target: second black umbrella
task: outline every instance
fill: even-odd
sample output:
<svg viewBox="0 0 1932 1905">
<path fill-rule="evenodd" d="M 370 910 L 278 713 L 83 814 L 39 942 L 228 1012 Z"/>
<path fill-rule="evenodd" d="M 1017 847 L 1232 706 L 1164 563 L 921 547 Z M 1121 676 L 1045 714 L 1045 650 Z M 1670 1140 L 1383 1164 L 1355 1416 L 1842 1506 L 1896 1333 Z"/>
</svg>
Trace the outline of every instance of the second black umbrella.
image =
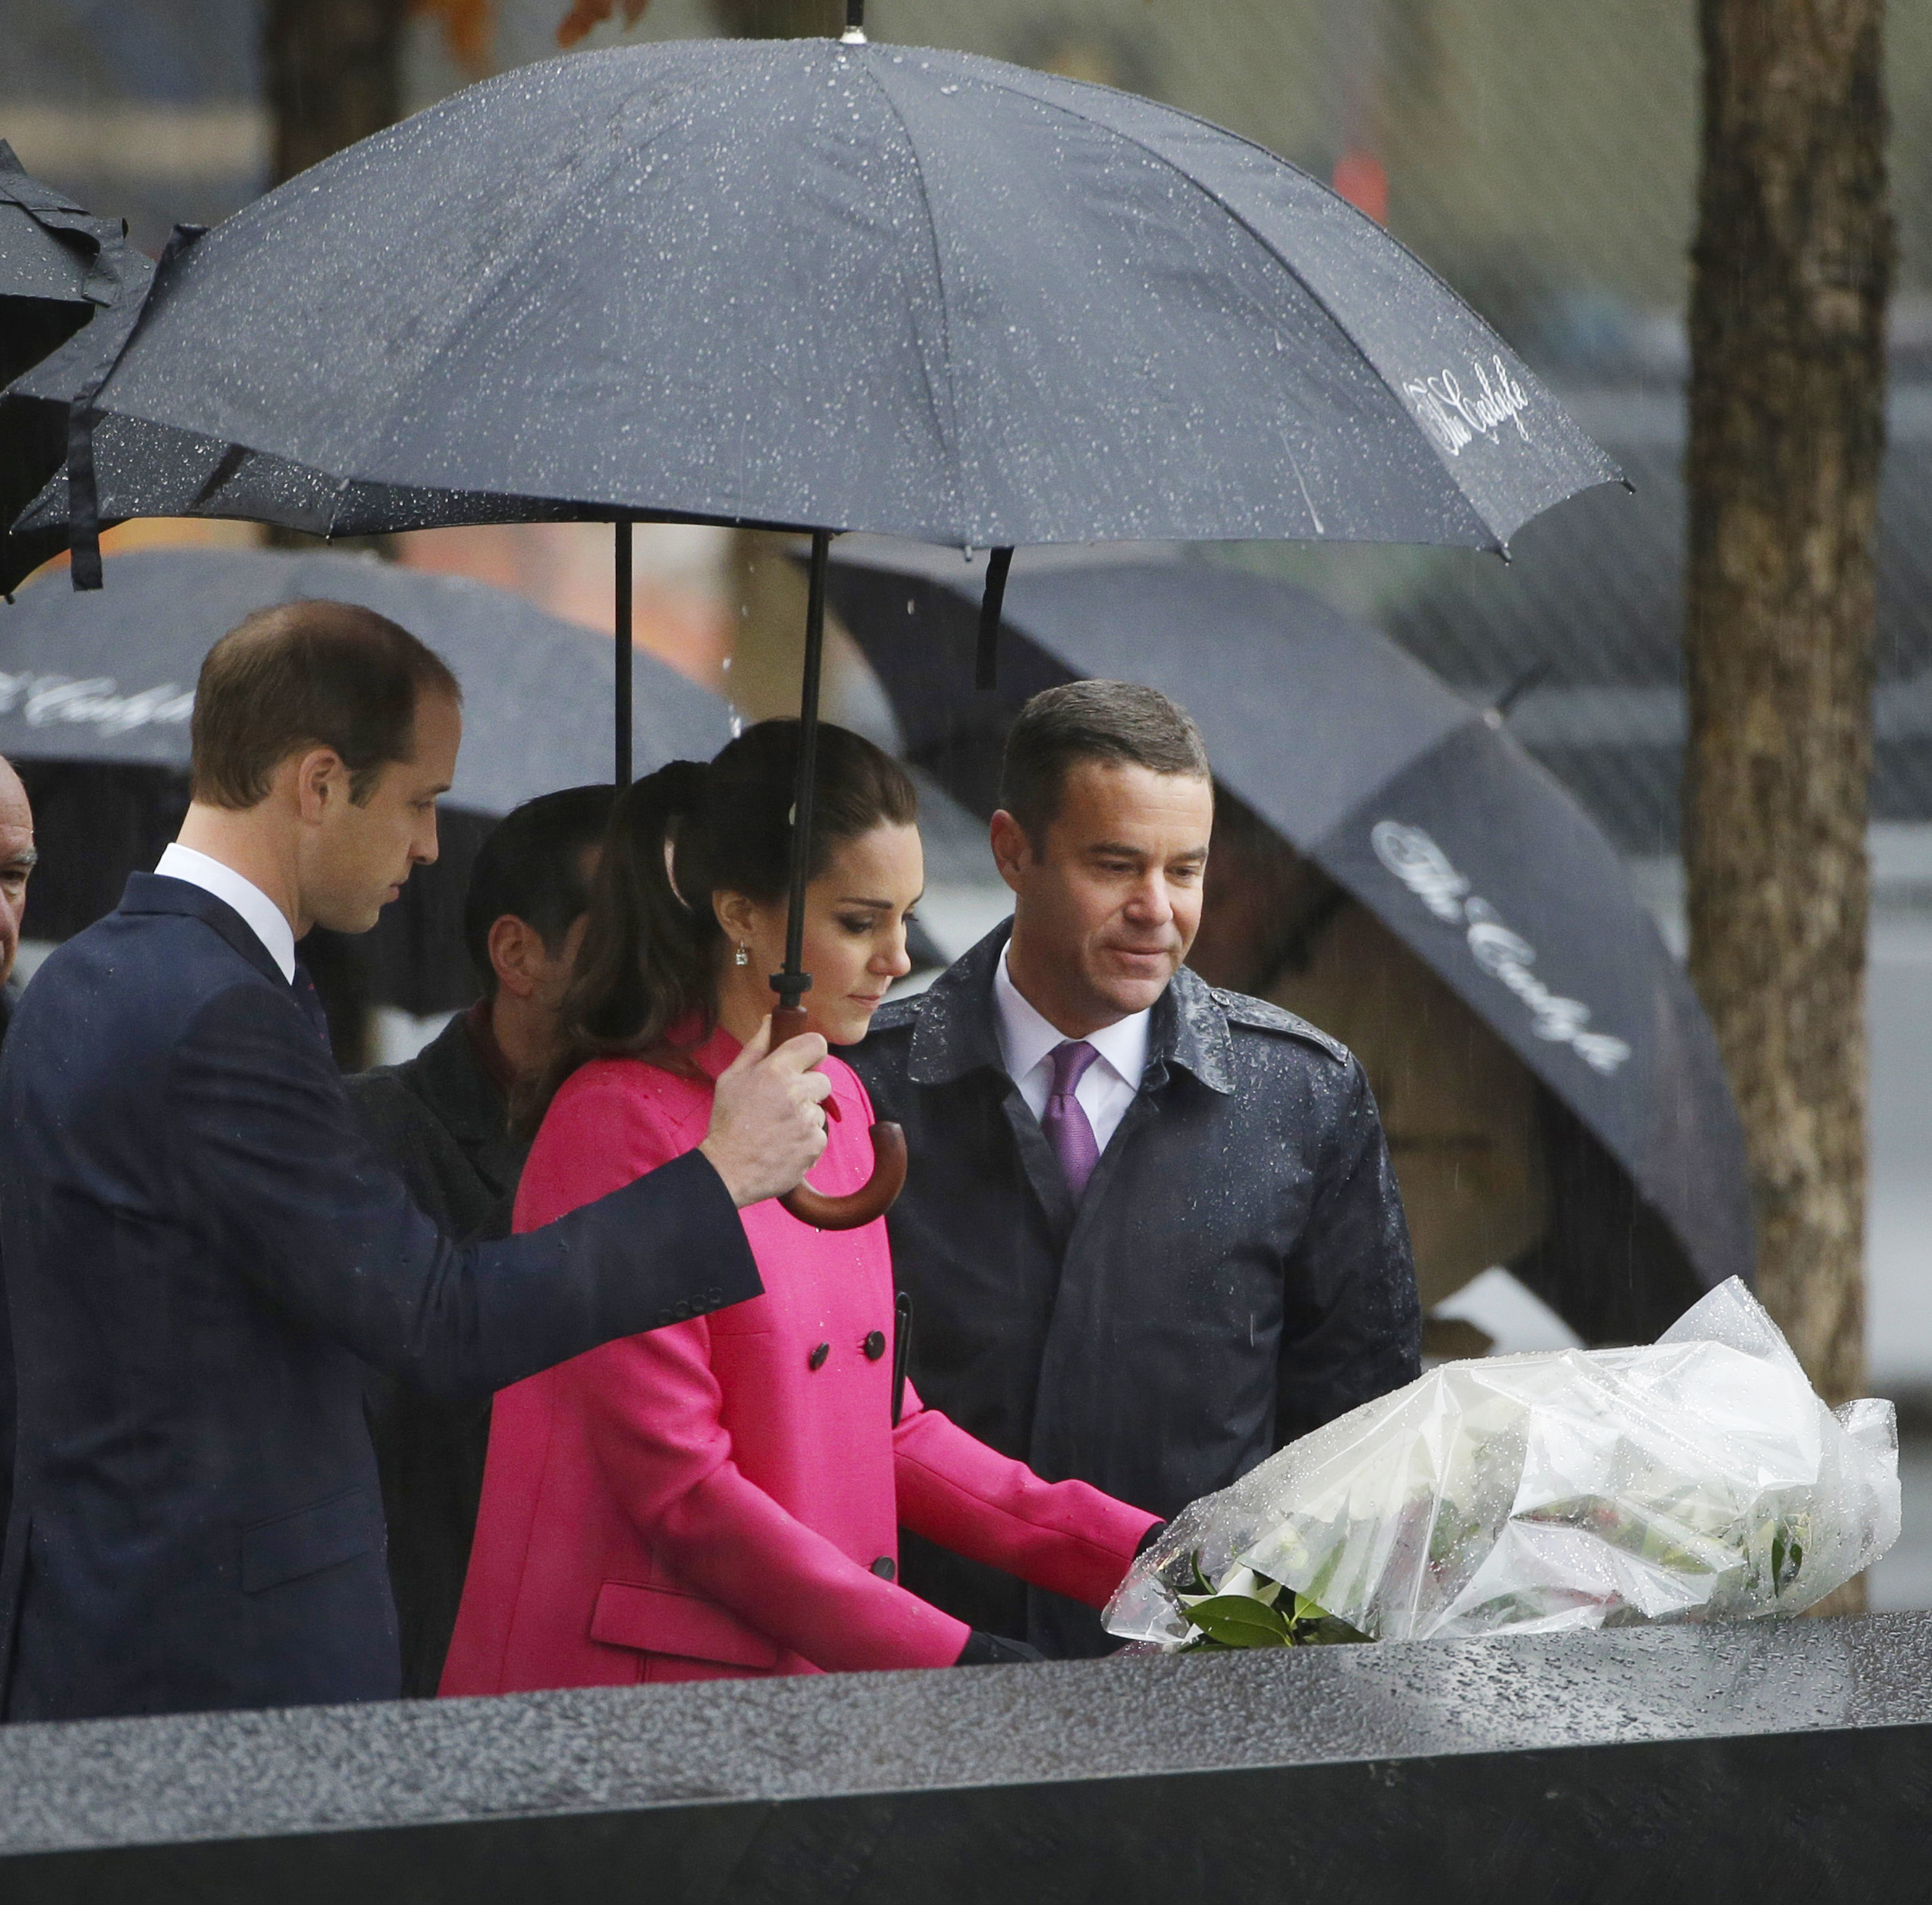
<svg viewBox="0 0 1932 1905">
<path fill-rule="evenodd" d="M 450 796 L 454 850 L 414 879 L 349 957 L 373 998 L 418 1014 L 448 1009 L 468 998 L 471 978 L 458 927 L 468 854 L 493 818 L 542 791 L 608 778 L 607 714 L 614 668 L 612 640 L 545 614 L 521 598 L 464 578 L 431 575 L 366 557 L 179 548 L 109 556 L 104 591 L 77 594 L 54 573 L 32 583 L 0 616 L 0 753 L 22 767 L 44 808 L 43 868 L 30 889 L 29 932 L 42 937 L 64 937 L 114 906 L 127 871 L 149 866 L 185 807 L 193 687 L 206 650 L 255 608 L 316 597 L 358 603 L 398 621 L 437 650 L 464 689 L 464 737 Z M 675 758 L 709 759 L 731 736 L 728 704 L 648 655 L 638 658 L 639 757 L 648 771 Z"/>
</svg>

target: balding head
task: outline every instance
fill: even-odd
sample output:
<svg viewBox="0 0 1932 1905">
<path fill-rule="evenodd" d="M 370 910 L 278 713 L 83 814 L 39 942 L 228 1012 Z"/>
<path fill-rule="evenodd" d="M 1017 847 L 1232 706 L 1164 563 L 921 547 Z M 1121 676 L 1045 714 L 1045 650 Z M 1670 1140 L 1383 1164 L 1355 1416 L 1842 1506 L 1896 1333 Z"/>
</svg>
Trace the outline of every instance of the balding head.
<svg viewBox="0 0 1932 1905">
<path fill-rule="evenodd" d="M 10 978 L 18 953 L 29 876 L 36 860 L 32 813 L 26 789 L 12 765 L 0 757 L 0 985 Z"/>
</svg>

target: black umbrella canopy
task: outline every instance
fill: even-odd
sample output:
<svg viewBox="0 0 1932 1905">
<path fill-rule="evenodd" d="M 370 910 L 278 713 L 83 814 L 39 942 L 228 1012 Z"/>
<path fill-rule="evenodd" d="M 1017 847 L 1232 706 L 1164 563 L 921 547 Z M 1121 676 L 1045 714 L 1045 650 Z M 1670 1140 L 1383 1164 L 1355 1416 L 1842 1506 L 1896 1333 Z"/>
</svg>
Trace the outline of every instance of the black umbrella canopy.
<svg viewBox="0 0 1932 1905">
<path fill-rule="evenodd" d="M 118 228 L 91 219 L 66 196 L 27 174 L 9 145 L 0 139 L 0 298 L 73 304 L 82 307 L 77 320 L 84 321 L 90 297 L 89 279 L 106 235 L 120 236 Z"/>
<path fill-rule="evenodd" d="M 192 549 L 141 552 L 107 558 L 107 590 L 77 594 L 49 575 L 0 611 L 0 753 L 15 760 L 53 759 L 186 768 L 193 685 L 206 650 L 251 611 L 270 604 L 315 597 L 355 602 L 396 620 L 438 651 L 464 688 L 464 734 L 450 805 L 495 816 L 548 789 L 608 779 L 614 644 L 504 592 L 467 579 L 426 574 L 362 556 Z M 640 656 L 638 742 L 648 771 L 674 758 L 709 759 L 731 736 L 731 713 L 723 701 L 648 655 Z"/>
<path fill-rule="evenodd" d="M 1752 1267 L 1751 1228 L 1741 1134 L 1710 1031 L 1686 980 L 1634 896 L 1613 848 L 1558 784 L 1494 724 L 1382 636 L 1301 591 L 1205 561 L 1100 560 L 1016 571 L 1005 597 L 1002 692 L 976 698 L 961 693 L 977 642 L 974 579 L 877 550 L 833 564 L 831 600 L 879 672 L 899 717 L 908 756 L 982 815 L 992 811 L 999 739 L 1026 694 L 1077 677 L 1128 679 L 1159 688 L 1189 709 L 1202 727 L 1221 785 L 1375 916 L 1495 1031 L 1628 1182 L 1654 1221 L 1634 1213 L 1624 1240 L 1595 1240 L 1588 1288 L 1552 1263 L 1546 1292 L 1588 1336 L 1647 1339 L 1702 1290 Z M 1553 1221 L 1574 1231 L 1592 1175 L 1587 1166 L 1553 1172 Z"/>
<path fill-rule="evenodd" d="M 695 41 L 571 55 L 488 81 L 336 156 L 237 214 L 176 260 L 101 399 L 101 407 L 283 458 L 341 481 L 483 492 L 707 519 L 882 531 L 944 544 L 996 546 L 1126 537 L 1334 537 L 1500 546 L 1528 516 L 1616 472 L 1495 335 L 1400 245 L 1329 191 L 1258 148 L 1150 101 L 961 54 L 828 42 Z"/>
<path fill-rule="evenodd" d="M 119 223 L 91 217 L 64 194 L 26 174 L 8 144 L 0 140 L 0 388 L 59 350 L 78 333 L 93 345 L 83 355 L 100 357 L 101 315 L 125 308 L 130 323 L 152 276 L 148 260 L 128 246 Z M 39 534 L 12 536 L 7 527 L 63 462 L 68 444 L 65 404 L 0 406 L 0 590 L 8 590 L 66 543 L 63 522 L 49 523 Z"/>
</svg>

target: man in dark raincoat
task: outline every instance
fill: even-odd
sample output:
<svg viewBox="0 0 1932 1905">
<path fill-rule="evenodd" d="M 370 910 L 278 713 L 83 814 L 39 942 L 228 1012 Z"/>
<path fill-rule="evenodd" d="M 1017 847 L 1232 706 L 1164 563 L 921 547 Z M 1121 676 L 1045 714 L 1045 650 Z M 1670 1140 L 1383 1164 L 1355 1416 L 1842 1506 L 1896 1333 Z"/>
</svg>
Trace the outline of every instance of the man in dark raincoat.
<svg viewBox="0 0 1932 1905">
<path fill-rule="evenodd" d="M 889 1220 L 897 1281 L 915 1304 L 911 1376 L 923 1401 L 1049 1479 L 1077 1478 L 1165 1517 L 1234 1480 L 1282 1444 L 1417 1375 L 1420 1318 L 1408 1237 L 1383 1130 L 1361 1067 L 1337 1041 L 1274 1005 L 1207 985 L 1182 964 L 1199 923 L 1213 807 L 1210 767 L 1198 730 L 1184 712 L 1151 689 L 1087 681 L 1050 690 L 1028 703 L 1009 739 L 992 849 L 1015 900 L 1015 916 L 957 961 L 925 994 L 883 1007 L 853 1058 L 881 1116 L 904 1125 L 912 1161 L 906 1187 Z M 902 1536 L 904 1582 L 961 1620 L 1063 1655 L 1096 1655 L 1113 1646 L 1094 1612 Z"/>
</svg>

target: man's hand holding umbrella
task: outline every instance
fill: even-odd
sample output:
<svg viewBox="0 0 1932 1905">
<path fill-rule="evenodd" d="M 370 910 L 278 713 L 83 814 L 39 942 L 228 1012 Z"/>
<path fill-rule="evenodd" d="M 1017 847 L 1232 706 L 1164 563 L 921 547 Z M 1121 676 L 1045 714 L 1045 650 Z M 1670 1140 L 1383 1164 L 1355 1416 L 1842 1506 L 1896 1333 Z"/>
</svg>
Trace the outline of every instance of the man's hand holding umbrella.
<svg viewBox="0 0 1932 1905">
<path fill-rule="evenodd" d="M 794 1189 L 825 1147 L 825 1101 L 831 1092 L 830 1080 L 815 1069 L 829 1051 L 826 1041 L 816 1032 L 795 1036 L 772 1050 L 770 1019 L 717 1081 L 711 1125 L 700 1149 L 717 1172 L 740 1209 Z"/>
</svg>

